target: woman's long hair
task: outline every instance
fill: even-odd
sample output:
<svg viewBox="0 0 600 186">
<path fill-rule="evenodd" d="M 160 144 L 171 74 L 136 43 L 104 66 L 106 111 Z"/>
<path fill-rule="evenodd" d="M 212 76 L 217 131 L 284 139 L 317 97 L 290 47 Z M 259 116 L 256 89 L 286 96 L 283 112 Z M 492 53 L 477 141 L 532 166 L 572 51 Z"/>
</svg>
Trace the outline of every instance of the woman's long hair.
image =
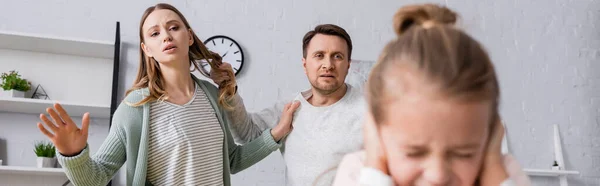
<svg viewBox="0 0 600 186">
<path fill-rule="evenodd" d="M 139 33 L 140 42 L 144 42 L 144 39 L 142 30 L 143 24 L 147 17 L 155 10 L 166 9 L 173 11 L 180 17 L 186 27 L 185 29 L 190 31 L 193 38 L 194 42 L 189 48 L 189 54 L 190 66 L 193 66 L 195 70 L 201 71 L 199 65 L 200 61 L 206 61 L 211 67 L 211 69 L 217 73 L 221 73 L 225 71 L 232 77 L 234 76 L 233 71 L 231 70 L 223 70 L 217 67 L 223 62 L 219 55 L 208 50 L 202 41 L 198 38 L 181 12 L 171 5 L 163 3 L 159 3 L 146 9 L 140 22 Z M 139 69 L 133 85 L 126 93 L 126 95 L 135 90 L 148 87 L 150 94 L 140 101 L 131 105 L 138 106 L 156 100 L 169 98 L 165 89 L 165 83 L 160 72 L 158 62 L 151 57 L 146 56 L 141 47 L 139 51 L 140 55 Z M 227 109 L 231 109 L 233 108 L 229 103 L 235 93 L 236 80 L 230 80 L 219 85 L 220 89 L 219 93 L 218 102 L 220 105 Z"/>
</svg>

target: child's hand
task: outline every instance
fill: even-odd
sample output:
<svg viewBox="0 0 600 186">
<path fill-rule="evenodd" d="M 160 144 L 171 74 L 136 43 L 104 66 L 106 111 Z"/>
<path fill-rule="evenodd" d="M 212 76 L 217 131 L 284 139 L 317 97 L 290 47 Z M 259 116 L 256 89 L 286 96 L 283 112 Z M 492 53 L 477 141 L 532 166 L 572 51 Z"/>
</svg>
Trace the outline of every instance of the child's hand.
<svg viewBox="0 0 600 186">
<path fill-rule="evenodd" d="M 502 139 L 504 135 L 504 128 L 499 117 L 492 126 L 493 130 L 489 139 L 483 163 L 482 173 L 480 178 L 482 186 L 496 186 L 501 184 L 505 180 L 509 177 L 505 169 L 502 152 L 501 154 Z"/>
<path fill-rule="evenodd" d="M 378 128 L 375 123 L 371 114 L 372 113 L 367 113 L 365 118 L 364 129 L 364 139 L 366 155 L 366 167 L 369 167 L 377 169 L 381 171 L 385 174 L 388 174 L 387 159 L 384 148 L 382 145 L 378 132 Z"/>
</svg>

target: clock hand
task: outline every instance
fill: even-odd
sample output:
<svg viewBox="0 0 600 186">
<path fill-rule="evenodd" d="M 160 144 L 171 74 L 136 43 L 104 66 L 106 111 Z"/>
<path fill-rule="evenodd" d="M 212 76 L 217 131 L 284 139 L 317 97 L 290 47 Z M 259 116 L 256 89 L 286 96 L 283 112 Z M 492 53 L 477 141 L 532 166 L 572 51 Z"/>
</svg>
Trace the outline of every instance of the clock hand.
<svg viewBox="0 0 600 186">
<path fill-rule="evenodd" d="M 228 51 L 221 57 L 223 58 L 227 55 Z"/>
</svg>

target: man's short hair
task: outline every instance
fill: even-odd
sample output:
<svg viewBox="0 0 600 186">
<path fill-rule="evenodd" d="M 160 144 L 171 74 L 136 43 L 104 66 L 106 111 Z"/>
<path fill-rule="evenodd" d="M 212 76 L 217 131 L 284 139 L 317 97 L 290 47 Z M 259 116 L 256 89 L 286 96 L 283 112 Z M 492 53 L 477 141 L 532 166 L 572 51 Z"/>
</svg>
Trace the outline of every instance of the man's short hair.
<svg viewBox="0 0 600 186">
<path fill-rule="evenodd" d="M 337 36 L 345 40 L 347 44 L 348 48 L 348 58 L 346 59 L 350 60 L 351 59 L 352 47 L 352 42 L 350 37 L 346 30 L 336 25 L 332 24 L 321 24 L 323 25 L 318 25 L 315 29 L 310 31 L 306 33 L 303 39 L 303 57 L 306 58 L 307 54 L 307 48 L 310 42 L 315 35 L 320 34 L 326 35 Z"/>
</svg>

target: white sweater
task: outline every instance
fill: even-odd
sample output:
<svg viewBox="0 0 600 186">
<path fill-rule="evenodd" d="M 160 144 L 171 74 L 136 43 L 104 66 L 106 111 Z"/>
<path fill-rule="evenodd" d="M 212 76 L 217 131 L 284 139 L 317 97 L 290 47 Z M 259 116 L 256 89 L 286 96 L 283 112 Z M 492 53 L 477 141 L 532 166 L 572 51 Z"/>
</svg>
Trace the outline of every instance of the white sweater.
<svg viewBox="0 0 600 186">
<path fill-rule="evenodd" d="M 237 143 L 245 143 L 260 136 L 261 132 L 269 128 L 275 127 L 278 123 L 283 109 L 283 105 L 294 100 L 299 100 L 301 104 L 297 110 L 293 119 L 293 130 L 285 139 L 281 151 L 286 164 L 286 185 L 290 186 L 321 185 L 331 185 L 335 176 L 337 167 L 344 155 L 361 149 L 363 144 L 362 137 L 362 122 L 366 106 L 362 92 L 348 84 L 348 88 L 344 97 L 332 105 L 321 107 L 316 107 L 307 102 L 312 95 L 310 90 L 298 94 L 295 98 L 281 102 L 272 107 L 256 113 L 248 113 L 244 107 L 242 99 L 237 95 L 234 101 L 235 109 L 230 114 L 232 121 L 231 131 Z"/>
</svg>

